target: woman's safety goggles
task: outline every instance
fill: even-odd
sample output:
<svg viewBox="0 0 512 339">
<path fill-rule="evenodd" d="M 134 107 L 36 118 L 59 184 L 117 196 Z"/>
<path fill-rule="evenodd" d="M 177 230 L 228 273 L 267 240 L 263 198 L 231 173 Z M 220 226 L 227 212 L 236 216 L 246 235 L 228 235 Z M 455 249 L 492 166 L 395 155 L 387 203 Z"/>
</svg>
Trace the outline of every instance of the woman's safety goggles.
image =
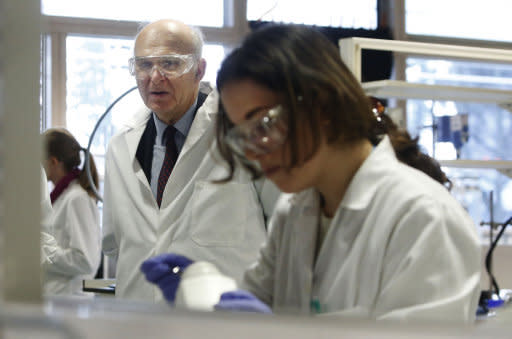
<svg viewBox="0 0 512 339">
<path fill-rule="evenodd" d="M 170 78 L 174 78 L 179 77 L 190 71 L 194 64 L 194 56 L 191 54 L 184 55 L 178 54 L 169 54 L 171 55 L 153 56 L 137 56 L 129 59 L 129 66 L 130 74 L 134 76 L 138 79 L 144 79 L 151 76 L 155 67 L 159 71 L 161 75 Z"/>
<path fill-rule="evenodd" d="M 225 140 L 226 144 L 238 155 L 245 156 L 247 153 L 259 155 L 267 154 L 275 150 L 284 143 L 287 135 L 287 127 L 283 118 L 284 115 L 282 106 L 277 106 L 268 110 L 264 116 L 243 123 L 235 126 L 226 133 Z"/>
</svg>

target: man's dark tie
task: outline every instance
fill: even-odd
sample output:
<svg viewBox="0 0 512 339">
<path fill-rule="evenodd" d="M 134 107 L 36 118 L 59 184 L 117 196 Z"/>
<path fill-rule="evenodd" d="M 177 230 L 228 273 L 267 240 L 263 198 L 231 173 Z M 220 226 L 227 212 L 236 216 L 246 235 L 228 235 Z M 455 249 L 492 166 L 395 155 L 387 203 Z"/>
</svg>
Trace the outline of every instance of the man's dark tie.
<svg viewBox="0 0 512 339">
<path fill-rule="evenodd" d="M 166 143 L 166 149 L 165 156 L 159 176 L 158 182 L 157 193 L 157 203 L 160 208 L 163 192 L 169 177 L 172 171 L 176 161 L 178 157 L 178 151 L 175 142 L 175 137 L 176 129 L 172 126 L 168 126 L 164 132 L 163 138 Z"/>
</svg>

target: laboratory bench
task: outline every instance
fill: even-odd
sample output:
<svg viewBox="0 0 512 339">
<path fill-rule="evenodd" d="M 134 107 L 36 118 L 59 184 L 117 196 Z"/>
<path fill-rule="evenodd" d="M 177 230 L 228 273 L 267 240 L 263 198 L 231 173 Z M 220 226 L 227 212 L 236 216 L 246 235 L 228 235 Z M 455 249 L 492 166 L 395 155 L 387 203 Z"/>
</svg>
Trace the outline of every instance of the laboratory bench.
<svg viewBox="0 0 512 339">
<path fill-rule="evenodd" d="M 124 338 L 128 339 L 135 338 L 210 338 L 297 338 L 424 338 L 512 338 L 512 305 L 507 305 L 495 310 L 494 316 L 477 320 L 475 324 L 470 326 L 457 326 L 441 323 L 409 323 L 375 322 L 329 317 L 299 317 L 241 313 L 207 312 L 196 312 L 173 309 L 166 304 L 151 304 L 122 301 L 112 298 L 88 299 L 52 298 L 39 305 L 11 304 L 5 303 L 0 306 L 3 322 L 1 327 L 4 339 L 31 338 Z"/>
</svg>

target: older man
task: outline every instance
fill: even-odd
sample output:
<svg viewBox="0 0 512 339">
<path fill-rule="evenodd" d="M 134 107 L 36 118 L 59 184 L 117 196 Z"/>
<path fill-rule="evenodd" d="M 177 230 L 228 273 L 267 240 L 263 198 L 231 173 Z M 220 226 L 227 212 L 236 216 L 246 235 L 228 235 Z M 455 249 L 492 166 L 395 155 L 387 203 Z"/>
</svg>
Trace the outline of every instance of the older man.
<svg viewBox="0 0 512 339">
<path fill-rule="evenodd" d="M 162 293 L 144 278 L 139 269 L 141 262 L 150 257 L 165 252 L 179 253 L 196 260 L 210 261 L 226 274 L 241 279 L 244 268 L 256 259 L 258 250 L 266 236 L 265 221 L 279 192 L 271 183 L 253 181 L 249 172 L 236 172 L 234 181 L 221 185 L 213 181 L 225 178 L 228 171 L 219 159 L 214 141 L 214 124 L 217 114 L 218 100 L 216 91 L 207 96 L 199 91 L 199 84 L 205 72 L 206 63 L 201 54 L 203 41 L 199 31 L 175 20 L 160 20 L 145 26 L 136 37 L 133 57 L 130 61 L 130 71 L 135 76 L 140 94 L 147 108 L 137 113 L 133 124 L 112 138 L 106 157 L 103 227 L 103 249 L 106 254 L 117 257 L 116 278 L 116 296 L 123 298 L 150 301 L 162 300 Z"/>
</svg>

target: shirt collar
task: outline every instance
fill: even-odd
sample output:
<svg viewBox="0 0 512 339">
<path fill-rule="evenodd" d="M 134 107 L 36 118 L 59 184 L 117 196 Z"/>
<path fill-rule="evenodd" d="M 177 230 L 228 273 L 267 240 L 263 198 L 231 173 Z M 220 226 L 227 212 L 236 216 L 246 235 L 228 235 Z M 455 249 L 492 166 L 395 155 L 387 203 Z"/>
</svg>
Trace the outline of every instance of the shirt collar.
<svg viewBox="0 0 512 339">
<path fill-rule="evenodd" d="M 183 136 L 187 136 L 192 124 L 194 118 L 194 114 L 197 103 L 197 96 L 196 99 L 192 106 L 188 109 L 186 113 L 173 125 Z M 162 145 L 162 137 L 164 132 L 168 125 L 159 119 L 156 114 L 152 112 L 155 123 L 156 131 L 157 132 L 156 137 L 157 143 Z"/>
<path fill-rule="evenodd" d="M 395 166 L 398 162 L 392 146 L 388 136 L 385 136 L 369 155 L 358 170 L 352 180 L 339 206 L 349 209 L 360 210 L 366 208 L 370 203 L 379 185 L 379 181 L 386 180 L 386 173 L 390 168 Z"/>
</svg>

